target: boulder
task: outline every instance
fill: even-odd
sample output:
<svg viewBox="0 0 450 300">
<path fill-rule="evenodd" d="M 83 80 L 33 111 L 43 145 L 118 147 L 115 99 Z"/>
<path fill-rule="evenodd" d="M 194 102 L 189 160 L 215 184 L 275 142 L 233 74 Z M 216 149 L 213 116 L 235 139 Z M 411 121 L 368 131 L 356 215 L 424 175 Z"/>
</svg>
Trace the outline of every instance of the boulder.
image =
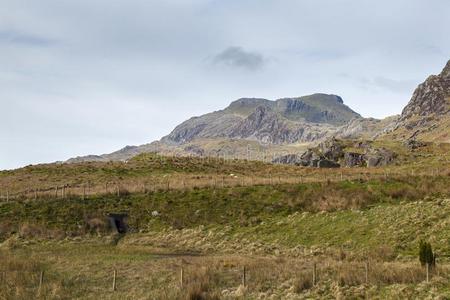
<svg viewBox="0 0 450 300">
<path fill-rule="evenodd" d="M 346 167 L 352 167 L 361 166 L 365 166 L 366 164 L 366 163 L 364 159 L 364 154 L 357 153 L 351 152 L 346 152 L 344 156 L 344 163 Z"/>
<path fill-rule="evenodd" d="M 367 154 L 365 156 L 367 167 L 374 167 L 385 166 L 390 164 L 393 163 L 397 155 L 393 152 L 384 148 L 380 148 L 382 149 L 375 149 L 371 151 Z"/>
<path fill-rule="evenodd" d="M 343 157 L 344 155 L 344 151 L 343 147 L 339 142 L 338 140 L 333 137 L 333 138 L 330 139 L 324 142 L 319 144 L 318 147 L 320 151 L 324 157 L 330 160 L 336 161 Z"/>
<path fill-rule="evenodd" d="M 320 168 L 339 168 L 340 166 L 340 164 L 335 162 L 335 161 L 330 160 L 326 159 L 322 159 L 317 162 L 317 167 Z"/>
<path fill-rule="evenodd" d="M 426 146 L 426 144 L 422 142 L 418 141 L 414 139 L 408 139 L 404 144 L 409 150 L 413 150 Z"/>
</svg>

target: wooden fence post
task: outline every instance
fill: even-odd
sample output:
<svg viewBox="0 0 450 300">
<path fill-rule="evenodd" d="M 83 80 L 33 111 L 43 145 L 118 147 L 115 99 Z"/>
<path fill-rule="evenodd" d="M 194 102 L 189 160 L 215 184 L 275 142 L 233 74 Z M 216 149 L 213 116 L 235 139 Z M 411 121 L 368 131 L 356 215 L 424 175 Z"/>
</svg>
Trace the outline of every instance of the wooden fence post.
<svg viewBox="0 0 450 300">
<path fill-rule="evenodd" d="M 82 200 L 85 200 L 86 194 L 86 187 L 87 186 L 83 185 L 83 189 Z"/>
<path fill-rule="evenodd" d="M 55 198 L 59 197 L 58 196 L 58 186 L 55 186 Z"/>
<path fill-rule="evenodd" d="M 183 267 L 181 267 L 180 274 L 180 284 L 181 288 L 183 287 L 184 283 L 184 272 Z"/>
<path fill-rule="evenodd" d="M 426 282 L 429 283 L 429 276 L 430 264 L 428 263 L 426 263 Z"/>
<path fill-rule="evenodd" d="M 243 270 L 242 279 L 242 283 L 243 287 L 246 287 L 246 268 L 244 265 Z"/>
<path fill-rule="evenodd" d="M 39 280 L 39 285 L 38 292 L 40 295 L 41 291 L 44 281 L 44 272 L 45 271 L 41 270 Z"/>
<path fill-rule="evenodd" d="M 115 291 L 116 291 L 116 283 L 117 271 L 118 270 L 114 269 L 113 274 L 113 281 L 112 290 Z"/>
<path fill-rule="evenodd" d="M 6 201 L 9 202 L 9 190 L 7 190 L 6 195 Z"/>
</svg>

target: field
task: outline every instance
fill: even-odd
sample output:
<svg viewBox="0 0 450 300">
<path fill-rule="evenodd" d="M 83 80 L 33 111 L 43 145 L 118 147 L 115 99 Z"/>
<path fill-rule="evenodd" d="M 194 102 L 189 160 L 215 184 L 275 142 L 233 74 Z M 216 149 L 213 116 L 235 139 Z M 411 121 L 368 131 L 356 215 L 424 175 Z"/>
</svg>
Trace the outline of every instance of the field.
<svg viewBox="0 0 450 300">
<path fill-rule="evenodd" d="M 94 163 L 38 165 L 0 173 L 3 200 L 0 205 L 0 299 L 238 299 L 449 299 L 450 293 L 450 176 L 448 144 L 430 145 L 419 151 L 408 151 L 398 144 L 384 145 L 396 149 L 400 155 L 399 164 L 383 168 L 363 168 L 322 170 L 270 164 L 262 162 L 200 158 L 162 157 L 149 154 L 141 155 L 125 163 Z M 428 270 L 418 262 L 419 245 L 422 240 L 430 242 L 437 257 L 436 267 Z M 112 213 L 127 213 L 128 232 L 121 235 L 110 228 L 106 216 Z"/>
</svg>

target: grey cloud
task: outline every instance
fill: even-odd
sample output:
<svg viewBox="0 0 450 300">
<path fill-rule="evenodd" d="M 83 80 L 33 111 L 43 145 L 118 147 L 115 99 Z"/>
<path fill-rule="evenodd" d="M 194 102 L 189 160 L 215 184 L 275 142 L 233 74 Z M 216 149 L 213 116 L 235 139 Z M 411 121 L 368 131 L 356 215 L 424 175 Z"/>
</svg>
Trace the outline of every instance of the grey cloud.
<svg viewBox="0 0 450 300">
<path fill-rule="evenodd" d="M 252 71 L 260 69 L 264 66 L 265 62 L 264 57 L 260 54 L 256 52 L 252 52 L 246 51 L 240 47 L 229 47 L 214 57 L 213 62 L 216 64 L 223 64 L 232 67 L 247 69 Z"/>
</svg>

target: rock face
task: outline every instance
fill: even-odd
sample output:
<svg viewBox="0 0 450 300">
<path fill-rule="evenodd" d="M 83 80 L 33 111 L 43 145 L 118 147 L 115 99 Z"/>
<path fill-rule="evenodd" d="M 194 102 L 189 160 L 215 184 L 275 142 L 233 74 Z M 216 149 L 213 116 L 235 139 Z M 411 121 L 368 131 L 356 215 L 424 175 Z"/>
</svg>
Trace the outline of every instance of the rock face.
<svg viewBox="0 0 450 300">
<path fill-rule="evenodd" d="M 308 167 L 329 168 L 336 168 L 341 166 L 350 167 L 374 167 L 385 166 L 394 163 L 397 155 L 393 152 L 384 148 L 375 148 L 368 142 L 357 142 L 353 144 L 332 138 L 324 142 L 320 143 L 317 147 L 308 149 L 302 156 L 292 155 L 280 157 L 274 160 L 274 162 L 292 164 Z M 347 148 L 356 149 L 361 152 L 356 152 L 348 151 Z"/>
<path fill-rule="evenodd" d="M 427 141 L 450 142 L 450 60 L 439 75 L 434 75 L 430 76 L 421 84 L 417 87 L 410 101 L 403 111 L 393 130 L 387 135 L 399 140 L 420 140 Z"/>
<path fill-rule="evenodd" d="M 256 98 L 243 98 L 233 102 L 226 109 L 190 119 L 178 126 L 167 136 L 161 141 L 168 144 L 182 144 L 200 138 L 223 138 L 256 140 L 265 143 L 280 144 L 285 143 L 308 142 L 324 139 L 350 120 L 361 118 L 360 116 L 345 105 L 339 96 L 322 94 L 316 94 L 308 96 L 295 98 L 285 98 L 274 101 Z"/>
<path fill-rule="evenodd" d="M 415 116 L 427 116 L 432 114 L 439 115 L 444 115 L 450 112 L 449 98 L 450 96 L 450 60 L 439 75 L 432 75 L 428 77 L 428 79 L 417 87 L 410 101 L 403 111 L 400 118 L 400 122 L 407 120 Z"/>
</svg>

